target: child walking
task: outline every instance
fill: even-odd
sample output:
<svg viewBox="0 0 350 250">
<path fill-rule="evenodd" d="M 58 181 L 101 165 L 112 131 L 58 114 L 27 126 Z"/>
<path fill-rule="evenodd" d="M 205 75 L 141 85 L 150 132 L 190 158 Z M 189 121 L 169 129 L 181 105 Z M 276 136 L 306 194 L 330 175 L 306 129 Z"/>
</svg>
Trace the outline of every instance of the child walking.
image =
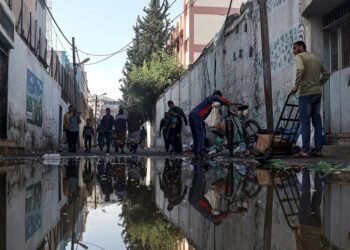
<svg viewBox="0 0 350 250">
<path fill-rule="evenodd" d="M 92 138 L 94 135 L 94 130 L 91 124 L 91 120 L 89 117 L 86 121 L 86 125 L 84 126 L 83 133 L 83 137 L 85 141 L 85 152 L 91 152 L 91 144 Z"/>
</svg>

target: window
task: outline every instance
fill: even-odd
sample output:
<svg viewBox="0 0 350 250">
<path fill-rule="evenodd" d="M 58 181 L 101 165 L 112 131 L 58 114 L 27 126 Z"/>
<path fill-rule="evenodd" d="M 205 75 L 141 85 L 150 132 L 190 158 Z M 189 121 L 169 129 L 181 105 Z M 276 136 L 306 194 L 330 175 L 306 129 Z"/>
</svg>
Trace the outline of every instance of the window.
<svg viewBox="0 0 350 250">
<path fill-rule="evenodd" d="M 330 55 L 331 71 L 333 72 L 342 69 L 350 67 L 350 42 L 349 44 L 350 38 L 350 23 L 341 26 L 334 29 L 330 32 Z"/>
<path fill-rule="evenodd" d="M 251 46 L 249 50 L 249 57 L 253 57 L 253 47 Z"/>
<path fill-rule="evenodd" d="M 330 33 L 331 52 L 331 71 L 337 71 L 338 69 L 338 30 L 335 30 Z"/>
<path fill-rule="evenodd" d="M 345 68 L 350 67 L 350 23 L 348 23 L 342 27 L 341 28 L 342 46 L 342 68 Z"/>
<path fill-rule="evenodd" d="M 241 48 L 239 51 L 239 58 L 242 58 L 243 54 L 243 50 Z"/>
<path fill-rule="evenodd" d="M 244 28 L 244 32 L 247 32 L 247 27 L 248 29 L 247 24 L 248 23 L 245 23 Z"/>
</svg>

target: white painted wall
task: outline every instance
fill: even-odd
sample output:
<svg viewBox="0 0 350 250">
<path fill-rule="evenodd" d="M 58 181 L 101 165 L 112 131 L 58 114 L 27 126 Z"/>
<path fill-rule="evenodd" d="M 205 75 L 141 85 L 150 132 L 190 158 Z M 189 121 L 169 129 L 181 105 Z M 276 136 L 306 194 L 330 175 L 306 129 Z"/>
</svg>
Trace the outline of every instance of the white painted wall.
<svg viewBox="0 0 350 250">
<path fill-rule="evenodd" d="M 60 220 L 60 208 L 58 198 L 58 169 L 51 166 L 44 167 L 44 168 L 38 167 L 37 163 L 32 162 L 28 162 L 25 164 L 16 166 L 15 170 L 7 172 L 7 185 L 8 189 L 7 206 L 7 220 L 8 222 L 6 226 L 7 236 L 7 249 L 15 249 L 28 250 L 37 249 L 43 238 Z M 26 241 L 25 238 L 25 210 L 26 190 L 28 186 L 41 182 L 41 207 L 42 223 L 40 228 Z"/>
<path fill-rule="evenodd" d="M 8 95 L 8 139 L 15 141 L 18 145 L 32 150 L 45 149 L 53 149 L 57 147 L 59 131 L 59 106 L 61 105 L 63 109 L 63 115 L 66 111 L 67 107 L 61 99 L 61 87 L 48 74 L 36 58 L 17 34 L 15 34 L 15 49 L 10 51 L 9 60 Z M 35 126 L 27 122 L 26 115 L 27 77 L 27 72 L 28 68 L 33 73 L 43 82 L 43 118 L 42 127 Z"/>
</svg>

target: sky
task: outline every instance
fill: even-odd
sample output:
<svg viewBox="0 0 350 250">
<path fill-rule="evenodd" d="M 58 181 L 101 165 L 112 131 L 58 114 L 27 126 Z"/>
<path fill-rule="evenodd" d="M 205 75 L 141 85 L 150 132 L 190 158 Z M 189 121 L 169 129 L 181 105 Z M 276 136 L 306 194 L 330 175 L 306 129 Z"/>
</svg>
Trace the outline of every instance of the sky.
<svg viewBox="0 0 350 250">
<path fill-rule="evenodd" d="M 127 0 L 129 1 L 117 0 L 53 0 L 53 6 L 52 13 L 60 27 L 68 38 L 75 37 L 77 48 L 90 53 L 99 54 L 108 54 L 119 50 L 132 40 L 134 33 L 132 27 L 135 25 L 137 16 L 143 14 L 143 8 L 148 4 L 149 0 Z M 126 58 L 126 52 L 115 56 L 111 59 L 99 64 L 84 67 L 88 75 L 89 89 L 92 94 L 102 94 L 107 92 L 107 96 L 116 99 L 121 98 L 121 94 L 119 90 L 119 81 L 122 77 L 122 71 Z M 60 36 L 54 34 L 59 32 L 57 30 L 52 32 L 53 36 L 52 42 L 54 48 L 59 50 L 64 49 L 70 53 L 72 52 L 67 42 Z M 170 16 L 174 17 L 181 13 L 181 9 L 183 0 L 177 0 L 175 4 L 171 7 Z M 79 54 L 81 61 L 88 57 L 91 59 L 88 63 L 94 62 L 104 58 L 87 56 L 80 52 Z M 169 0 L 170 4 L 173 1 Z"/>
</svg>

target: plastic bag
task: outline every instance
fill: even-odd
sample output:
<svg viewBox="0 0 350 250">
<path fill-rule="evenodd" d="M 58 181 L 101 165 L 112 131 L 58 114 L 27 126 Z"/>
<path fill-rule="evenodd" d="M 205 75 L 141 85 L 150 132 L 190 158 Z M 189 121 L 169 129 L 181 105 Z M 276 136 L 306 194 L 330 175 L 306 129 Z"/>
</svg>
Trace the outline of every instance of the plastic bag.
<svg viewBox="0 0 350 250">
<path fill-rule="evenodd" d="M 219 109 L 220 107 L 220 103 L 216 102 L 215 102 L 212 104 L 213 108 L 211 112 L 207 118 L 205 119 L 205 123 L 207 124 L 209 128 L 214 128 L 218 127 L 218 126 L 221 122 L 221 117 Z"/>
<path fill-rule="evenodd" d="M 315 149 L 315 133 L 314 128 L 311 124 L 310 133 L 310 147 L 311 149 Z M 302 138 L 302 134 L 300 134 L 296 143 L 296 145 L 300 148 L 302 148 L 303 144 Z"/>
</svg>

